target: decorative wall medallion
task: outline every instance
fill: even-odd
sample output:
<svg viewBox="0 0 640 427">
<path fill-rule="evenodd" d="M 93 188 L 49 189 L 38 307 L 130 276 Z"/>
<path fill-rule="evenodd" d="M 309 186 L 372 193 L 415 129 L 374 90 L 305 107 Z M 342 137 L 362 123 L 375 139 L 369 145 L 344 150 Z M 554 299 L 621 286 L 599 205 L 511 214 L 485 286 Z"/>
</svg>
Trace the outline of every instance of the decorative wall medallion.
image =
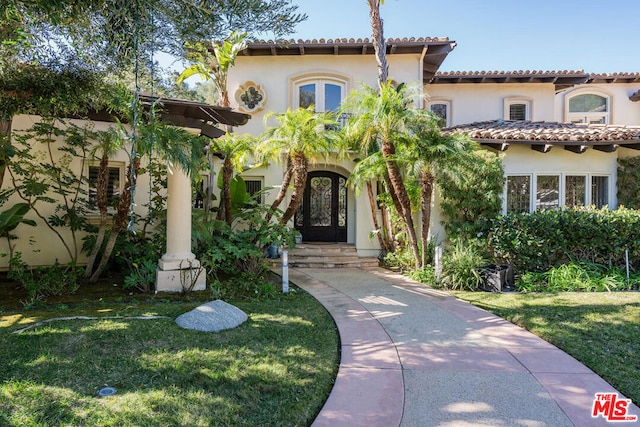
<svg viewBox="0 0 640 427">
<path fill-rule="evenodd" d="M 255 113 L 262 110 L 266 103 L 266 94 L 263 88 L 258 84 L 252 81 L 247 81 L 238 88 L 234 94 L 240 110 L 247 113 Z"/>
</svg>

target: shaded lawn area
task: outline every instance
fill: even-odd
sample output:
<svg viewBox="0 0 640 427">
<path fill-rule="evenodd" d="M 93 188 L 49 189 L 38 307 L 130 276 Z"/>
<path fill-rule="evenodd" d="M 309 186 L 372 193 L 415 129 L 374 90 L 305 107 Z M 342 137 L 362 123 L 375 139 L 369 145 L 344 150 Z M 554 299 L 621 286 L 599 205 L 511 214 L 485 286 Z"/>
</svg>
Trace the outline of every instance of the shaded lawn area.
<svg viewBox="0 0 640 427">
<path fill-rule="evenodd" d="M 527 293 L 523 294 L 511 293 L 453 292 L 455 296 L 480 307 L 523 327 L 567 352 L 598 374 L 636 404 L 640 403 L 640 292 Z"/>
<path fill-rule="evenodd" d="M 174 323 L 175 317 L 197 306 L 202 302 L 161 302 L 137 304 L 105 303 L 72 308 L 0 312 L 0 426 L 54 426 L 63 425 L 138 426 L 277 426 L 310 425 L 330 392 L 338 367 L 338 336 L 331 317 L 317 301 L 304 291 L 298 290 L 280 298 L 253 302 L 231 302 L 248 314 L 249 320 L 238 328 L 217 333 L 207 333 L 182 329 Z M 18 334 L 12 332 L 35 321 L 75 315 L 92 316 L 121 316 L 162 315 L 170 318 L 153 320 L 72 320 L 51 322 Z M 116 387 L 117 395 L 97 398 L 97 391 L 104 386 Z"/>
</svg>

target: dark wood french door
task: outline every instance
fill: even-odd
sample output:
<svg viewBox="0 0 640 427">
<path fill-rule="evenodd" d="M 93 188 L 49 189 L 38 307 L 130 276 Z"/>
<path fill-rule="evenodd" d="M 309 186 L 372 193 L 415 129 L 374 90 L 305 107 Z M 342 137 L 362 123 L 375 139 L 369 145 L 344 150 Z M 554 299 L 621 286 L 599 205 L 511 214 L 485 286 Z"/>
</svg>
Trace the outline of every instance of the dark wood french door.
<svg viewBox="0 0 640 427">
<path fill-rule="evenodd" d="M 347 242 L 347 197 L 346 178 L 334 172 L 322 171 L 309 172 L 305 190 L 303 204 L 296 214 L 294 219 L 295 227 L 302 235 L 303 241 L 331 242 Z"/>
</svg>

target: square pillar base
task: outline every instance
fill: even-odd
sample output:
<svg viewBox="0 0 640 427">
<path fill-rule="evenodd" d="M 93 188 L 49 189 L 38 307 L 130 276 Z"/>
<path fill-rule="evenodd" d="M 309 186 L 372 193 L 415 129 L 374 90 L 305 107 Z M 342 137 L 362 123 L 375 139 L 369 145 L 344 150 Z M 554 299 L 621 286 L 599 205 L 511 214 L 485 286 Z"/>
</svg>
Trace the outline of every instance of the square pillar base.
<svg viewBox="0 0 640 427">
<path fill-rule="evenodd" d="M 194 291 L 206 290 L 206 269 L 202 268 L 181 269 L 171 270 L 163 270 L 159 268 L 157 269 L 156 284 L 156 292 L 183 292 L 183 288 L 188 288 L 193 282 L 194 285 L 192 289 Z"/>
</svg>

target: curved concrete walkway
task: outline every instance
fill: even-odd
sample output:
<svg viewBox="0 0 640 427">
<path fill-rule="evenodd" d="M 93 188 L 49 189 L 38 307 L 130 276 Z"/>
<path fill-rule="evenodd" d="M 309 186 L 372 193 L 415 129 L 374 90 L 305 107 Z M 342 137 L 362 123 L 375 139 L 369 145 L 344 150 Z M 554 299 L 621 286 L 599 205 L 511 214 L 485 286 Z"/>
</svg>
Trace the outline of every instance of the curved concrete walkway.
<svg viewBox="0 0 640 427">
<path fill-rule="evenodd" d="M 616 392 L 608 383 L 569 355 L 525 330 L 483 310 L 384 269 L 289 269 L 290 280 L 310 293 L 324 305 L 335 320 L 341 339 L 341 362 L 332 392 L 312 426 L 328 426 L 510 426 L 611 426 L 603 417 L 591 418 L 591 412 L 595 393 Z M 640 408 L 631 404 L 628 414 L 640 416 Z M 640 425 L 640 421 L 635 423 L 616 423 L 623 425 Z"/>
</svg>

